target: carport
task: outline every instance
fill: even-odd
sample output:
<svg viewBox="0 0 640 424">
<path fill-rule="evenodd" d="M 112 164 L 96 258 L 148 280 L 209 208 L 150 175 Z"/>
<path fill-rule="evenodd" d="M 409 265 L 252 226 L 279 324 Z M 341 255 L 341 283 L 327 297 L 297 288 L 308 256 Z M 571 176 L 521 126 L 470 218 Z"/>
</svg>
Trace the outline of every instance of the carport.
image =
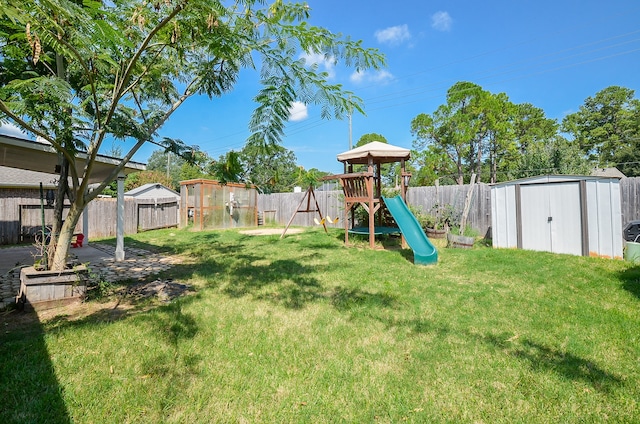
<svg viewBox="0 0 640 424">
<path fill-rule="evenodd" d="M 58 162 L 58 152 L 49 144 L 4 135 L 0 135 L 0 166 L 15 168 L 52 174 L 56 174 L 56 166 Z M 115 259 L 119 261 L 124 260 L 124 180 L 127 174 L 147 169 L 144 164 L 130 161 L 122 170 L 117 179 L 117 230 Z M 98 155 L 89 181 L 89 184 L 100 183 L 106 179 L 116 166 L 120 163 L 120 159 L 102 155 Z M 80 152 L 76 157 L 76 171 L 81 175 L 87 161 L 87 154 Z M 88 222 L 87 209 L 85 208 L 83 215 L 83 233 L 88 235 Z"/>
</svg>

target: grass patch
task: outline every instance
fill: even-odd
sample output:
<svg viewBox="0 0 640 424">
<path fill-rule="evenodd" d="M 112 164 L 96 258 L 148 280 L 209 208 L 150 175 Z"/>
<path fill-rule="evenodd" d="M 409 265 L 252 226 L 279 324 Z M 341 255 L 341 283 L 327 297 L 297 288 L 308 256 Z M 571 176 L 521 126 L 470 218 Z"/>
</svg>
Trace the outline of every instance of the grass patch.
<svg viewBox="0 0 640 424">
<path fill-rule="evenodd" d="M 640 339 L 640 269 L 625 262 L 514 250 L 499 250 L 478 246 L 471 250 L 439 248 L 439 264 L 431 267 L 413 266 L 410 251 L 393 248 L 394 240 L 384 240 L 376 251 L 364 248 L 364 242 L 348 249 L 342 244 L 342 231 L 315 229 L 290 236 L 247 236 L 233 230 L 197 233 L 172 229 L 146 232 L 128 239 L 125 243 L 187 258 L 164 276 L 196 287 L 196 293 L 165 305 L 110 319 L 99 313 L 77 320 L 59 318 L 0 334 L 0 422 L 404 422 L 637 422 L 640 418 Z"/>
</svg>

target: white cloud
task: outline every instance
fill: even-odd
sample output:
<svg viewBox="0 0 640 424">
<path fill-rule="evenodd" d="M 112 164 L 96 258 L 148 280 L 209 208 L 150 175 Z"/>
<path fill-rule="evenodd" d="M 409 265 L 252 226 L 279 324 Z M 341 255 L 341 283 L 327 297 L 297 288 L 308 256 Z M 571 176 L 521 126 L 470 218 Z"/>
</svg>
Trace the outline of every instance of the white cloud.
<svg viewBox="0 0 640 424">
<path fill-rule="evenodd" d="M 391 80 L 395 77 L 389 72 L 385 70 L 375 72 L 371 77 L 371 80 L 377 82 L 383 82 Z"/>
<path fill-rule="evenodd" d="M 300 58 L 305 60 L 305 61 L 308 66 L 317 65 L 319 70 L 322 71 L 327 72 L 329 79 L 335 77 L 335 65 L 336 61 L 334 57 L 330 56 L 325 58 L 325 55 L 318 53 L 305 53 L 300 55 Z"/>
<path fill-rule="evenodd" d="M 365 71 L 354 71 L 351 75 L 350 77 L 350 81 L 355 83 L 359 83 L 362 82 L 365 77 Z"/>
<path fill-rule="evenodd" d="M 400 44 L 403 41 L 411 39 L 411 35 L 407 24 L 387 28 L 382 30 L 378 30 L 375 32 L 375 36 L 378 42 L 383 43 L 394 45 Z"/>
<path fill-rule="evenodd" d="M 26 138 L 27 134 L 23 132 L 20 128 L 11 123 L 7 122 L 0 122 L 0 134 L 2 134 L 19 138 Z"/>
<path fill-rule="evenodd" d="M 362 83 L 383 83 L 394 79 L 393 75 L 389 72 L 385 70 L 375 72 L 361 71 L 356 71 L 352 73 L 350 77 L 350 81 L 357 84 Z"/>
<path fill-rule="evenodd" d="M 289 121 L 296 122 L 301 121 L 307 119 L 308 115 L 308 109 L 305 104 L 301 102 L 296 101 L 291 104 L 289 111 Z"/>
<path fill-rule="evenodd" d="M 451 17 L 448 12 L 442 11 L 438 11 L 431 16 L 431 27 L 439 31 L 450 31 L 453 21 Z"/>
</svg>

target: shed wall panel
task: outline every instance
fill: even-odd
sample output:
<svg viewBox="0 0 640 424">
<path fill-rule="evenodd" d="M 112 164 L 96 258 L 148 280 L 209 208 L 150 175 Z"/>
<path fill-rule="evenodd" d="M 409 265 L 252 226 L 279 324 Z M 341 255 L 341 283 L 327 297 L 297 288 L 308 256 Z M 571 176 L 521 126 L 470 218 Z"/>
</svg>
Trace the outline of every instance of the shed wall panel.
<svg viewBox="0 0 640 424">
<path fill-rule="evenodd" d="M 599 256 L 615 258 L 622 258 L 622 226 L 621 215 L 620 192 L 618 182 L 613 181 L 592 181 L 587 184 L 588 193 L 589 227 L 589 254 L 592 256 Z"/>
<path fill-rule="evenodd" d="M 542 250 L 560 253 L 580 254 L 617 258 L 622 258 L 622 199 L 619 180 L 611 178 L 589 177 L 554 176 L 525 179 L 496 185 L 491 188 L 493 243 L 494 247 L 514 247 L 521 236 L 521 247 L 534 250 Z M 520 186 L 520 221 L 516 215 L 516 185 Z M 585 192 L 581 194 L 580 181 L 584 181 Z M 583 241 L 588 250 L 583 250 Z M 583 207 L 581 201 L 585 202 Z"/>
<path fill-rule="evenodd" d="M 491 191 L 492 209 L 491 213 L 492 221 L 492 245 L 496 248 L 517 248 L 517 226 L 515 206 L 515 185 L 499 187 L 492 187 Z"/>
<path fill-rule="evenodd" d="M 582 224 L 580 204 L 581 203 L 579 182 L 565 182 L 551 184 L 547 185 L 549 198 L 549 222 L 551 242 L 551 251 L 554 253 L 561 253 L 577 255 L 582 255 Z"/>
</svg>

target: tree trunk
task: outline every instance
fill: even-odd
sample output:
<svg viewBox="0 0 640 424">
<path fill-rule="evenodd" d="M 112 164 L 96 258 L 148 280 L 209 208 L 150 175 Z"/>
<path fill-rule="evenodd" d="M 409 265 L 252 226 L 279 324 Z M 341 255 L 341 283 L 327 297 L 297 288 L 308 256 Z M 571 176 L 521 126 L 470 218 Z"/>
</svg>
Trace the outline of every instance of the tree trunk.
<svg viewBox="0 0 640 424">
<path fill-rule="evenodd" d="M 69 212 L 63 224 L 56 244 L 50 269 L 56 271 L 60 271 L 65 269 L 66 263 L 71 241 L 73 236 L 74 230 L 80 218 L 84 205 L 81 205 L 82 197 L 79 195 L 71 205 Z"/>
<path fill-rule="evenodd" d="M 59 177 L 57 191 L 54 206 L 54 220 L 52 228 L 49 247 L 47 245 L 48 253 L 48 269 L 55 270 L 62 270 L 66 264 L 66 257 L 75 226 L 75 222 L 71 228 L 71 236 L 66 240 L 62 240 L 62 233 L 64 228 L 63 219 L 64 203 L 65 197 L 69 191 L 69 186 L 68 182 L 69 174 L 69 163 L 65 156 L 59 153 L 59 158 L 58 162 L 59 170 Z M 69 116 L 62 123 L 62 142 L 65 147 L 72 145 L 72 133 L 71 110 L 67 110 Z M 55 56 L 56 62 L 56 76 L 61 79 L 66 79 L 66 69 L 64 57 L 57 52 Z M 59 249 L 58 246 L 63 246 L 66 243 L 64 258 L 64 262 L 61 267 L 57 267 L 56 262 L 57 253 Z"/>
<path fill-rule="evenodd" d="M 68 171 L 69 167 L 68 162 L 63 156 L 59 162 L 60 169 L 58 185 L 54 206 L 54 213 L 53 224 L 51 233 L 49 246 L 47 246 L 48 252 L 48 269 L 52 269 L 54 255 L 63 223 L 63 214 L 65 197 L 68 190 Z"/>
<path fill-rule="evenodd" d="M 464 185 L 464 172 L 463 165 L 460 159 L 458 159 L 457 164 L 457 176 L 456 181 L 458 185 Z"/>
</svg>

